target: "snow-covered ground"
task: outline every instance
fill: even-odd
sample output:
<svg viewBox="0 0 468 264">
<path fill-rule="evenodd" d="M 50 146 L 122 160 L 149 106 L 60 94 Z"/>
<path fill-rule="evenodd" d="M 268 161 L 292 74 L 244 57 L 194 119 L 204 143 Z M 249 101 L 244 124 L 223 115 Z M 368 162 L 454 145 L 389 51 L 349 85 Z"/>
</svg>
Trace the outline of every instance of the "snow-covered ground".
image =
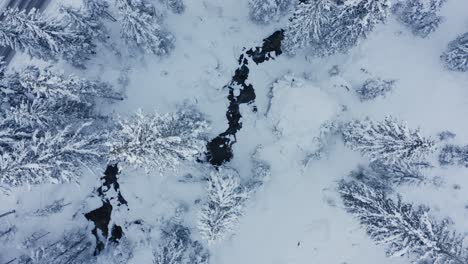
<svg viewBox="0 0 468 264">
<path fill-rule="evenodd" d="M 245 213 L 232 236 L 218 244 L 207 246 L 211 253 L 211 263 L 223 264 L 246 263 L 277 264 L 328 263 L 332 264 L 375 263 L 389 264 L 410 263 L 407 258 L 386 258 L 384 246 L 375 245 L 351 215 L 346 213 L 336 190 L 338 182 L 367 160 L 358 153 L 345 148 L 341 142 L 331 144 L 324 158 L 305 162 L 307 156 L 319 147 L 315 139 L 324 123 L 331 120 L 370 117 L 382 121 L 388 115 L 407 121 L 409 128 L 420 128 L 423 135 L 436 138 L 438 133 L 449 130 L 457 135 L 453 142 L 463 146 L 468 143 L 468 126 L 464 120 L 468 114 L 468 74 L 447 71 L 442 67 L 439 57 L 449 41 L 468 29 L 468 1 L 450 0 L 441 10 L 445 20 L 438 30 L 425 39 L 415 37 L 394 19 L 378 27 L 368 38 L 348 54 L 319 59 L 306 56 L 306 50 L 291 58 L 284 54 L 272 61 L 250 66 L 249 82 L 255 87 L 257 112 L 253 112 L 250 106 L 241 105 L 243 127 L 237 134 L 237 142 L 234 146 L 234 159 L 227 165 L 238 170 L 243 179 L 250 178 L 251 156 L 260 144 L 259 157 L 271 166 L 271 177 L 247 202 Z M 199 1 L 186 0 L 186 11 L 182 14 L 167 13 L 166 24 L 176 38 L 175 50 L 167 57 L 145 56 L 141 59 L 117 59 L 104 53 L 92 60 L 87 70 L 80 72 L 64 64 L 55 68 L 91 78 L 99 78 L 116 84 L 123 71 L 128 68 L 128 84 L 123 85 L 127 99 L 102 110 L 125 116 L 137 110 L 168 112 L 185 103 L 196 105 L 211 122 L 210 138 L 214 137 L 227 128 L 225 113 L 228 105 L 226 86 L 237 67 L 237 60 L 243 49 L 261 45 L 264 38 L 285 25 L 287 17 L 269 26 L 259 26 L 249 21 L 247 0 Z M 48 185 L 17 189 L 8 195 L 1 195 L 0 213 L 15 209 L 18 213 L 0 219 L 0 224 L 8 225 L 19 221 L 25 235 L 31 230 L 44 229 L 59 232 L 69 226 L 89 224 L 84 217 L 72 217 L 75 212 L 86 212 L 99 206 L 97 198 L 88 197 L 98 185 L 104 169 L 94 168 L 86 172 L 80 184 Z M 157 172 L 147 173 L 123 167 L 119 181 L 122 194 L 128 202 L 129 212 L 119 212 L 122 221 L 144 220 L 157 226 L 163 218 L 169 218 L 181 203 L 189 208 L 185 220 L 197 238 L 196 224 L 199 205 L 194 202 L 204 197 L 204 182 L 180 182 L 181 176 L 191 173 L 202 178 L 204 169 L 191 170 L 184 167 L 179 171 L 162 176 Z M 451 217 L 459 233 L 468 232 L 468 185 L 467 168 L 433 168 L 429 174 L 443 182 L 440 186 L 429 184 L 397 188 L 404 200 L 428 205 L 437 217 Z M 368 102 L 361 102 L 353 91 L 370 76 L 396 80 L 395 88 L 387 96 Z M 28 221 L 24 213 L 44 206 L 61 197 L 72 204 L 52 218 Z M 76 0 L 53 0 L 46 12 L 54 13 L 59 3 L 76 4 Z M 131 263 L 150 263 L 148 252 L 141 252 Z M 19 67 L 29 62 L 27 56 L 15 56 L 12 66 Z M 16 250 L 3 248 L 1 261 L 12 259 Z M 338 76 L 330 76 L 329 71 L 336 64 L 341 72 Z"/>
</svg>

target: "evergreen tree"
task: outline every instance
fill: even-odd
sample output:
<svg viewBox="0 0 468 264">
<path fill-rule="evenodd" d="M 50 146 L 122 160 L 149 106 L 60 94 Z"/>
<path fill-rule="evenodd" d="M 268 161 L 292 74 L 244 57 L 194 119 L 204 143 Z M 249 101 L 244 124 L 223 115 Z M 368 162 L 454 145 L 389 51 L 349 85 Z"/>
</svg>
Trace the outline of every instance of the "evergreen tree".
<svg viewBox="0 0 468 264">
<path fill-rule="evenodd" d="M 203 152 L 205 148 L 205 140 L 202 138 L 208 127 L 208 124 L 203 118 L 201 114 L 194 109 L 189 109 L 163 115 L 156 113 L 149 115 L 144 115 L 140 110 L 131 118 L 127 120 L 121 120 L 119 125 L 112 137 L 110 156 L 111 160 L 126 163 L 135 166 L 145 168 L 147 171 L 154 170 L 161 172 L 166 169 L 174 169 L 179 165 L 182 160 L 193 160 L 195 156 Z"/>
<path fill-rule="evenodd" d="M 327 56 L 339 52 L 346 52 L 353 47 L 357 45 L 359 41 L 367 37 L 376 25 L 385 21 L 390 8 L 390 4 L 389 0 L 348 0 L 344 1 L 328 0 L 307 0 L 305 1 L 299 1 L 293 16 L 290 20 L 285 36 L 285 50 L 292 54 L 299 48 L 310 46 L 312 50 L 312 55 L 317 56 Z"/>
<path fill-rule="evenodd" d="M 0 56 L 0 78 L 3 78 L 4 75 L 6 70 L 6 62 L 4 61 L 4 57 Z"/>
<path fill-rule="evenodd" d="M 81 79 L 73 76 L 67 77 L 54 73 L 48 69 L 41 70 L 36 67 L 27 67 L 23 71 L 10 73 L 0 80 L 0 93 L 2 100 L 0 107 L 0 165 L 1 177 L 0 181 L 2 185 L 13 186 L 51 182 L 57 183 L 76 179 L 80 174 L 80 168 L 84 165 L 90 165 L 102 159 L 103 155 L 107 152 L 107 147 L 103 145 L 106 140 L 106 133 L 97 132 L 98 126 L 93 125 L 93 120 L 98 118 L 102 120 L 100 123 L 104 124 L 102 119 L 95 111 L 96 98 L 118 96 L 108 84 Z"/>
<path fill-rule="evenodd" d="M 145 52 L 160 55 L 167 55 L 174 46 L 174 37 L 163 28 L 162 23 L 162 18 L 156 12 L 153 6 L 142 0 L 115 0 L 120 13 L 122 26 L 121 31 L 122 37 L 132 49 L 140 49 Z"/>
<path fill-rule="evenodd" d="M 44 60 L 56 60 L 61 57 L 78 67 L 84 67 L 83 62 L 89 59 L 91 55 L 95 53 L 95 48 L 80 31 L 74 31 L 68 28 L 66 24 L 61 20 L 44 17 L 34 9 L 27 13 L 23 10 L 13 9 L 6 9 L 2 14 L 4 17 L 0 30 L 0 45 L 8 46 L 15 50 L 27 53 L 28 55 Z"/>
<path fill-rule="evenodd" d="M 416 207 L 412 204 L 402 202 L 399 196 L 396 202 L 386 196 L 384 192 L 370 188 L 362 183 L 354 182 L 349 183 L 342 181 L 339 186 L 339 191 L 342 198 L 346 211 L 352 214 L 357 218 L 361 225 L 365 227 L 369 236 L 378 243 L 388 245 L 387 251 L 387 255 L 392 256 L 408 256 L 414 259 L 412 263 L 455 264 L 460 264 L 467 263 L 468 259 L 468 248 L 463 244 L 464 236 L 458 234 L 451 229 L 451 221 L 447 219 L 439 221 L 429 215 L 429 208 L 422 206 Z"/>
<path fill-rule="evenodd" d="M 283 47 L 288 53 L 293 54 L 299 49 L 309 46 L 314 49 L 313 53 L 316 54 L 327 55 L 326 44 L 324 44 L 326 37 L 331 31 L 331 25 L 338 15 L 338 7 L 334 0 L 311 0 L 309 1 L 299 1 L 296 6 L 294 13 L 288 24 L 283 45 Z"/>
<path fill-rule="evenodd" d="M 368 156 L 373 160 L 380 160 L 391 163 L 401 159 L 410 162 L 417 162 L 422 160 L 435 149 L 435 143 L 432 139 L 426 138 L 421 135 L 419 130 L 412 130 L 408 128 L 406 124 L 398 121 L 388 116 L 384 121 L 376 122 L 369 119 L 361 120 L 354 120 L 343 125 L 342 130 L 342 134 L 346 145 L 352 149 L 360 151 L 364 155 Z"/>
<path fill-rule="evenodd" d="M 396 16 L 400 22 L 410 28 L 413 34 L 424 38 L 428 36 L 430 33 L 434 32 L 443 21 L 442 17 L 438 15 L 440 9 L 447 0 L 407 0 L 401 1 L 401 0 L 392 5 L 392 11 Z"/>
<path fill-rule="evenodd" d="M 171 224 L 168 229 L 166 226 L 167 230 L 163 230 L 162 243 L 158 247 L 153 253 L 154 258 L 153 261 L 154 264 L 182 264 L 187 250 L 190 244 L 190 230 L 187 228 L 179 224 Z"/>
<path fill-rule="evenodd" d="M 153 250 L 153 264 L 208 264 L 209 258 L 209 252 L 202 246 L 200 242 L 192 240 L 190 230 L 178 221 L 174 222 L 170 222 L 164 225 L 162 229 L 162 234 L 159 245 Z"/>
<path fill-rule="evenodd" d="M 95 11 L 91 11 L 87 9 L 76 9 L 72 7 L 61 6 L 60 10 L 65 16 L 65 22 L 68 28 L 74 31 L 79 32 L 85 37 L 87 42 L 92 43 L 89 45 L 93 45 L 94 38 L 98 38 L 101 40 L 105 40 L 106 36 L 106 31 L 104 26 L 100 18 L 94 14 Z"/>
<path fill-rule="evenodd" d="M 250 12 L 250 16 L 251 20 L 257 23 L 262 24 L 267 24 L 275 20 L 278 20 L 281 16 L 285 14 L 289 7 L 292 0 L 250 0 L 249 3 Z"/>
<path fill-rule="evenodd" d="M 86 123 L 77 128 L 73 126 L 68 126 L 61 130 L 41 134 L 34 132 L 29 140 L 22 140 L 8 146 L 3 146 L 0 150 L 0 185 L 14 186 L 18 186 L 26 184 L 55 183 L 67 182 L 78 179 L 83 165 L 90 165 L 100 161 L 107 151 L 104 145 L 106 138 L 101 132 L 87 133 L 82 131 L 90 124 Z"/>
<path fill-rule="evenodd" d="M 243 213 L 243 209 L 245 201 L 248 197 L 246 192 L 239 182 L 239 176 L 235 171 L 222 168 L 218 171 L 210 173 L 207 186 L 208 200 L 202 207 L 198 224 L 198 228 L 202 237 L 207 240 L 210 244 L 215 243 L 225 238 L 228 234 L 232 232 L 239 218 Z"/>
<path fill-rule="evenodd" d="M 356 91 L 357 94 L 361 101 L 367 101 L 372 100 L 378 97 L 383 97 L 388 93 L 393 90 L 396 81 L 394 80 L 384 80 L 380 78 L 373 78 L 375 79 L 370 79 L 366 80 L 364 84 L 359 88 Z"/>
<path fill-rule="evenodd" d="M 94 111 L 97 98 L 121 99 L 120 95 L 112 90 L 111 85 L 97 81 L 90 81 L 72 76 L 66 76 L 52 72 L 49 68 L 41 70 L 33 66 L 29 66 L 19 72 L 15 72 L 8 74 L 4 78 L 0 80 L 0 94 L 2 98 L 2 103 L 0 106 L 0 115 L 4 115 L 0 122 L 0 130 L 4 132 L 0 134 L 0 145 L 5 136 L 9 134 L 4 131 L 12 130 L 13 139 L 21 139 L 25 136 L 30 135 L 39 129 L 42 131 L 59 127 L 63 127 L 71 122 L 79 123 L 81 119 L 85 121 L 98 117 Z"/>
<path fill-rule="evenodd" d="M 356 46 L 361 39 L 365 39 L 369 33 L 373 30 L 376 25 L 386 21 L 390 7 L 390 0 L 346 0 L 336 21 L 332 24 L 332 29 L 328 37 L 328 43 L 332 51 L 342 52 L 346 52 L 353 47 Z"/>
<path fill-rule="evenodd" d="M 107 0 L 84 0 L 84 5 L 86 12 L 89 12 L 94 19 L 99 18 L 106 15 L 110 16 L 108 12 L 109 6 L 109 4 Z"/>
<path fill-rule="evenodd" d="M 464 167 L 468 167 L 468 146 L 462 146 L 462 147 L 454 145 L 446 145 L 441 151 L 439 155 L 439 163 L 442 165 L 456 165 Z"/>
<path fill-rule="evenodd" d="M 361 166 L 356 170 L 351 173 L 351 177 L 366 184 L 367 186 L 384 191 L 392 191 L 394 186 L 406 184 L 415 185 L 421 184 L 426 179 L 422 171 L 426 166 L 419 164 L 409 163 L 399 160 L 394 163 L 390 164 L 379 161 L 371 162 L 368 167 Z"/>
<path fill-rule="evenodd" d="M 441 56 L 441 58 L 444 63 L 446 68 L 453 71 L 457 71 L 464 72 L 468 71 L 468 32 L 467 32 L 449 43 L 447 48 Z"/>
</svg>

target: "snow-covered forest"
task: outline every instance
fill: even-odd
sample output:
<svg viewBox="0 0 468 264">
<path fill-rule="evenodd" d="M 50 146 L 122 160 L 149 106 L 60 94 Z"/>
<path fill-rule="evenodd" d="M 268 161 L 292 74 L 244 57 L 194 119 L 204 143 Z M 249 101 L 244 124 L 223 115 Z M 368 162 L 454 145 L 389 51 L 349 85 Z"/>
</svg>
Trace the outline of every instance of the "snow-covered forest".
<svg viewBox="0 0 468 264">
<path fill-rule="evenodd" d="M 468 264 L 468 126 L 465 121 L 468 111 L 468 0 L 11 0 L 0 0 L 0 264 L 295 264 L 315 263 L 332 264 Z"/>
</svg>

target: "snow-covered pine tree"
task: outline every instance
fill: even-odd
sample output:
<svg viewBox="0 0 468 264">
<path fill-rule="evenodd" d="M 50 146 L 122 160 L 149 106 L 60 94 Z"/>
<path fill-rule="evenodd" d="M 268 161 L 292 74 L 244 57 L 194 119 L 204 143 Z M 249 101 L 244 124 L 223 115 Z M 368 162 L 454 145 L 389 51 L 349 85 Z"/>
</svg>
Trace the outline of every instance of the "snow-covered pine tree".
<svg viewBox="0 0 468 264">
<path fill-rule="evenodd" d="M 429 208 L 422 206 L 415 206 L 412 204 L 402 202 L 400 196 L 396 202 L 386 196 L 383 191 L 373 189 L 362 183 L 356 182 L 348 182 L 342 181 L 339 185 L 339 191 L 342 198 L 346 211 L 352 214 L 357 218 L 361 225 L 365 227 L 368 235 L 379 244 L 384 244 L 388 245 L 387 252 L 387 256 L 407 256 L 413 259 L 412 263 L 457 264 L 461 264 L 468 263 L 468 248 L 463 244 L 464 236 L 457 233 L 451 229 L 452 222 L 448 219 L 439 221 L 429 215 Z"/>
<path fill-rule="evenodd" d="M 367 37 L 376 25 L 385 21 L 388 15 L 390 4 L 389 0 L 347 0 L 343 1 L 333 0 L 306 0 L 298 2 L 293 16 L 290 20 L 285 35 L 285 49 L 289 54 L 294 54 L 297 49 L 304 47 L 311 47 L 312 56 L 327 56 L 339 52 L 346 52 L 353 47 L 357 45 L 359 41 Z"/>
<path fill-rule="evenodd" d="M 428 167 L 428 164 L 417 163 L 413 163 L 407 162 L 403 160 L 399 160 L 394 163 L 388 164 L 378 161 L 371 162 L 370 167 L 373 171 L 379 175 L 382 180 L 391 184 L 391 185 L 414 184 L 418 184 L 422 183 L 426 179 L 422 171 Z"/>
<path fill-rule="evenodd" d="M 328 53 L 325 41 L 326 37 L 331 31 L 331 25 L 338 15 L 338 8 L 334 0 L 309 0 L 307 1 L 300 1 L 296 4 L 294 13 L 288 24 L 285 34 L 285 38 L 282 45 L 283 49 L 290 54 L 294 54 L 299 49 L 309 46 L 314 49 L 313 54 L 322 55 L 327 55 Z"/>
<path fill-rule="evenodd" d="M 171 224 L 163 230 L 162 241 L 158 247 L 153 251 L 153 264 L 182 264 L 187 250 L 189 246 L 191 241 L 190 236 L 190 230 L 186 227 L 179 224 Z"/>
<path fill-rule="evenodd" d="M 372 100 L 378 97 L 383 97 L 388 93 L 393 90 L 396 81 L 394 80 L 386 80 L 379 78 L 372 78 L 374 79 L 370 79 L 366 80 L 364 84 L 356 90 L 356 92 L 361 101 L 367 101 Z"/>
<path fill-rule="evenodd" d="M 92 255 L 93 249 L 93 243 L 89 232 L 85 229 L 75 229 L 64 233 L 57 241 L 48 241 L 46 245 L 41 246 L 34 248 L 32 248 L 30 253 L 19 257 L 17 263 L 20 264 L 76 264 L 95 263 L 95 259 Z"/>
<path fill-rule="evenodd" d="M 468 32 L 467 32 L 449 43 L 447 48 L 441 56 L 441 58 L 444 63 L 446 68 L 453 71 L 457 71 L 464 72 L 468 71 Z"/>
<path fill-rule="evenodd" d="M 392 191 L 394 186 L 406 184 L 415 185 L 421 184 L 426 179 L 422 171 L 426 166 L 419 164 L 409 163 L 399 160 L 394 163 L 389 164 L 379 161 L 371 162 L 368 167 L 364 166 L 360 166 L 357 170 L 353 171 L 350 176 L 355 179 L 366 184 L 367 186 L 384 191 Z"/>
<path fill-rule="evenodd" d="M 83 0 L 85 10 L 90 13 L 92 17 L 97 18 L 102 18 L 102 16 L 110 16 L 108 12 L 109 4 L 107 0 Z"/>
<path fill-rule="evenodd" d="M 199 241 L 192 240 L 190 229 L 183 225 L 178 221 L 171 221 L 164 225 L 161 231 L 162 233 L 159 244 L 153 251 L 153 264 L 208 264 L 209 258 L 209 253 Z"/>
<path fill-rule="evenodd" d="M 211 244 L 215 243 L 223 239 L 232 232 L 239 219 L 238 218 L 243 215 L 243 210 L 245 202 L 248 197 L 247 193 L 240 183 L 239 175 L 234 170 L 223 168 L 219 168 L 219 171 L 214 171 L 210 173 L 207 187 L 208 199 L 201 209 L 198 224 L 198 228 L 202 237 L 208 241 Z"/>
<path fill-rule="evenodd" d="M 193 160 L 196 155 L 204 152 L 206 142 L 203 137 L 209 126 L 201 114 L 196 109 L 190 108 L 188 109 L 162 115 L 157 113 L 147 115 L 143 114 L 141 110 L 137 111 L 131 118 L 126 120 L 122 119 L 111 139 L 110 148 L 110 159 L 114 161 L 125 163 L 137 167 L 141 167 L 148 171 L 156 171 L 161 172 L 167 169 L 174 169 L 184 160 Z"/>
<path fill-rule="evenodd" d="M 50 68 L 42 69 L 33 66 L 29 66 L 19 72 L 13 72 L 8 74 L 0 80 L 0 94 L 2 98 L 2 103 L 0 106 L 0 116 L 4 116 L 0 121 L 0 142 L 5 141 L 8 135 L 12 135 L 14 140 L 20 140 L 35 132 L 43 131 L 40 134 L 49 129 L 62 128 L 71 122 L 78 123 L 82 120 L 86 121 L 91 118 L 96 118 L 95 106 L 97 98 L 121 99 L 120 95 L 112 90 L 112 88 L 109 84 L 97 81 L 90 81 L 73 76 L 66 76 L 52 72 Z M 12 132 L 7 133 L 8 129 Z"/>
<path fill-rule="evenodd" d="M 371 32 L 377 24 L 385 22 L 391 7 L 390 0 L 345 0 L 339 15 L 331 27 L 331 31 L 327 36 L 327 45 L 332 52 L 346 52 L 350 49 L 355 46 Z"/>
<path fill-rule="evenodd" d="M 81 32 L 82 36 L 85 37 L 87 42 L 93 43 L 94 38 L 98 38 L 100 40 L 105 40 L 106 36 L 106 30 L 101 20 L 100 19 L 102 18 L 97 16 L 92 13 L 97 11 L 91 11 L 87 9 L 78 9 L 68 6 L 61 6 L 60 10 L 65 16 L 65 22 L 68 28 L 74 31 Z"/>
<path fill-rule="evenodd" d="M 72 76 L 68 77 L 54 73 L 48 69 L 41 70 L 36 67 L 27 67 L 22 71 L 9 73 L 0 80 L 0 93 L 2 100 L 0 107 L 0 164 L 1 177 L 0 181 L 3 185 L 12 186 L 50 182 L 62 182 L 77 179 L 82 165 L 90 165 L 99 160 L 107 153 L 107 148 L 103 145 L 106 140 L 106 133 L 98 132 L 92 120 L 99 118 L 101 126 L 106 123 L 95 111 L 95 103 L 98 97 L 112 97 L 118 100 L 117 95 L 108 84 L 95 81 L 89 81 Z"/>
<path fill-rule="evenodd" d="M 160 55 L 166 55 L 174 48 L 174 39 L 173 35 L 163 28 L 161 15 L 157 14 L 157 13 L 153 6 L 148 3 L 144 0 L 116 0 L 116 4 L 120 14 L 122 27 L 121 32 L 122 37 L 130 47 L 132 49 L 139 49 L 145 52 Z"/>
<path fill-rule="evenodd" d="M 83 132 L 90 123 L 85 123 L 77 127 L 70 125 L 61 130 L 52 132 L 47 131 L 42 133 L 34 132 L 30 139 L 25 139 L 0 148 L 0 185 L 13 186 L 20 186 L 25 184 L 56 183 L 68 182 L 78 179 L 83 165 L 91 165 L 101 160 L 107 153 L 107 149 L 104 144 L 106 140 L 106 136 L 101 132 Z"/>
<path fill-rule="evenodd" d="M 403 159 L 408 162 L 417 162 L 421 161 L 427 156 L 435 150 L 435 143 L 432 139 L 423 137 L 418 130 L 412 130 L 407 127 L 406 123 L 398 121 L 391 117 L 386 117 L 383 121 L 377 122 L 369 119 L 359 120 L 354 120 L 347 123 L 342 126 L 342 133 L 345 144 L 352 149 L 358 151 L 374 160 L 380 160 L 388 163 L 392 163 L 398 160 Z"/>
<path fill-rule="evenodd" d="M 440 16 L 438 14 L 442 6 L 447 0 L 400 0 L 392 5 L 392 11 L 396 16 L 401 23 L 410 28 L 413 34 L 424 38 L 428 36 L 430 33 L 434 32 L 443 21 L 443 18 Z"/>
<path fill-rule="evenodd" d="M 44 16 L 34 9 L 27 13 L 23 10 L 7 8 L 2 14 L 4 18 L 0 27 L 0 45 L 8 46 L 15 50 L 27 53 L 28 55 L 44 60 L 56 60 L 61 57 L 79 67 L 84 67 L 82 63 L 90 58 L 90 55 L 95 53 L 94 48 L 87 40 L 81 32 L 70 30 L 63 21 L 53 18 L 49 18 Z"/>
<path fill-rule="evenodd" d="M 292 0 L 250 0 L 249 3 L 250 12 L 250 16 L 251 20 L 257 23 L 262 24 L 267 24 L 275 20 L 278 20 L 288 10 Z"/>
<path fill-rule="evenodd" d="M 179 14 L 183 13 L 185 9 L 185 5 L 183 0 L 161 0 L 167 7 L 168 8 L 174 13 Z"/>
<path fill-rule="evenodd" d="M 468 146 L 467 146 L 446 145 L 441 151 L 439 155 L 439 163 L 442 165 L 456 165 L 464 167 L 468 167 Z"/>
</svg>

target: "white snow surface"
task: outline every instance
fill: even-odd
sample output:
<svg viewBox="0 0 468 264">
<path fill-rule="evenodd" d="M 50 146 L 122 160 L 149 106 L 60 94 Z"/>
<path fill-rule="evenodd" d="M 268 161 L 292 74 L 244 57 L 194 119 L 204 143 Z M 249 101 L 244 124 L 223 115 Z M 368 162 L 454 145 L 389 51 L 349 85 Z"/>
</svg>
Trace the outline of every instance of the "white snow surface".
<svg viewBox="0 0 468 264">
<path fill-rule="evenodd" d="M 293 57 L 284 55 L 259 65 L 250 64 L 249 82 L 255 87 L 257 112 L 253 112 L 250 106 L 241 105 L 243 127 L 237 135 L 237 142 L 234 146 L 234 159 L 227 165 L 238 170 L 243 179 L 248 179 L 251 167 L 251 155 L 259 145 L 263 146 L 259 156 L 271 166 L 272 176 L 247 202 L 247 207 L 233 235 L 215 245 L 204 244 L 211 251 L 211 263 L 222 264 L 302 264 L 309 263 L 338 264 L 396 264 L 410 263 L 408 258 L 386 258 L 384 246 L 375 246 L 355 219 L 344 211 L 336 190 L 337 181 L 346 177 L 359 164 L 366 163 L 366 159 L 338 143 L 331 146 L 326 158 L 303 165 L 306 155 L 317 148 L 314 141 L 323 123 L 330 120 L 370 117 L 379 120 L 389 115 L 408 122 L 410 128 L 420 128 L 425 136 L 436 137 L 437 133 L 448 130 L 458 135 L 451 143 L 462 145 L 468 144 L 468 74 L 451 72 L 443 68 L 439 56 L 449 41 L 468 30 L 468 1 L 449 0 L 442 10 L 445 20 L 438 30 L 425 39 L 418 38 L 393 19 L 377 27 L 367 40 L 347 54 L 320 59 L 308 57 L 306 50 Z M 127 98 L 123 102 L 103 107 L 102 111 L 126 116 L 140 108 L 147 112 L 157 110 L 163 113 L 175 110 L 184 103 L 194 104 L 206 115 L 212 126 L 210 137 L 214 137 L 228 127 L 225 115 L 228 103 L 226 86 L 237 67 L 237 60 L 243 49 L 261 45 L 262 39 L 284 26 L 288 17 L 268 26 L 260 26 L 248 21 L 248 0 L 185 0 L 186 10 L 182 15 L 166 13 L 166 24 L 176 38 L 175 50 L 165 58 L 147 55 L 142 58 L 116 58 L 101 50 L 86 71 L 79 71 L 63 63 L 57 64 L 56 68 L 65 72 L 108 81 L 125 90 Z M 103 168 L 88 168 L 80 184 L 48 185 L 19 188 L 1 195 L 0 213 L 15 209 L 17 213 L 0 219 L 0 225 L 18 224 L 20 238 L 37 229 L 50 230 L 55 236 L 72 226 L 90 225 L 83 216 L 72 217 L 75 212 L 85 213 L 101 205 L 97 197 L 90 197 L 105 168 L 103 164 Z M 199 166 L 182 166 L 179 171 L 160 176 L 158 172 L 148 173 L 123 167 L 119 180 L 123 196 L 127 199 L 129 211 L 122 210 L 118 214 L 119 221 L 143 220 L 157 227 L 163 219 L 170 218 L 178 204 L 184 204 L 189 209 L 183 220 L 191 228 L 194 238 L 200 239 L 195 226 L 200 205 L 193 201 L 206 198 L 204 181 L 182 182 L 178 180 L 188 173 L 200 178 L 206 175 L 206 168 Z M 430 169 L 430 176 L 441 179 L 442 185 L 405 186 L 398 189 L 404 200 L 428 205 L 435 216 L 453 218 L 458 233 L 468 232 L 468 169 L 459 167 L 438 168 Z M 395 89 L 385 97 L 362 103 L 352 91 L 370 76 L 397 80 Z M 46 219 L 28 219 L 25 214 L 61 198 L 72 204 L 62 212 Z M 18 249 L 11 243 L 0 248 L 0 264 L 14 258 Z M 12 66 L 18 69 L 28 63 L 44 64 L 20 54 L 15 57 Z M 142 249 L 135 252 L 133 263 L 150 263 L 151 253 Z M 54 15 L 59 3 L 78 5 L 79 0 L 53 0 L 46 12 Z M 119 85 L 118 78 L 129 67 L 128 85 Z M 328 70 L 337 64 L 341 72 L 340 76 L 329 77 Z"/>
</svg>

